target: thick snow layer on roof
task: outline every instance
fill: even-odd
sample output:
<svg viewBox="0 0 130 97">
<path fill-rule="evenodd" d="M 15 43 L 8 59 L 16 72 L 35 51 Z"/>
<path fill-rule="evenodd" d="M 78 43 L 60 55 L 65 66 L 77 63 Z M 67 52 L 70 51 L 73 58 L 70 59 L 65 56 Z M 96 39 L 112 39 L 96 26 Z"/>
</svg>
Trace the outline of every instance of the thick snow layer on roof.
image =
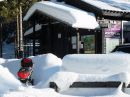
<svg viewBox="0 0 130 97">
<path fill-rule="evenodd" d="M 112 53 L 114 54 L 73 54 L 67 55 L 63 58 L 62 62 L 63 62 L 62 66 L 63 66 L 62 68 L 66 71 L 81 73 L 88 74 L 109 74 L 107 73 L 116 74 L 122 72 L 129 72 L 130 74 L 130 62 L 129 58 L 130 60 L 130 55 L 128 54 L 121 54 L 115 53 L 117 54 Z"/>
<path fill-rule="evenodd" d="M 102 9 L 108 10 L 121 11 L 121 9 L 114 7 L 104 2 L 102 2 L 99 0 L 90 0 L 92 1 L 88 0 L 81 0 L 83 1 L 90 4 Z"/>
<path fill-rule="evenodd" d="M 33 31 L 33 27 L 29 29 L 24 33 L 24 36 L 31 34 Z M 38 24 L 36 25 L 35 26 L 35 31 L 39 31 L 42 27 L 43 26 Z"/>
<path fill-rule="evenodd" d="M 81 0 L 95 6 L 104 10 L 108 10 L 119 11 L 126 10 L 130 10 L 130 2 L 125 1 L 121 0 L 90 0 L 92 1 L 88 0 Z"/>
<path fill-rule="evenodd" d="M 123 0 L 99 0 L 105 2 L 112 6 L 119 8 L 123 10 L 127 10 L 130 11 L 130 2 Z"/>
<path fill-rule="evenodd" d="M 37 10 L 44 13 L 45 14 L 58 20 L 68 24 L 75 28 L 79 28 L 92 29 L 98 28 L 99 26 L 98 22 L 97 22 L 94 14 L 92 13 L 86 12 L 81 10 L 68 5 L 63 4 L 59 4 L 52 2 L 46 1 L 43 1 L 36 3 L 31 7 L 27 13 L 24 18 L 24 20 L 28 20 Z"/>
</svg>

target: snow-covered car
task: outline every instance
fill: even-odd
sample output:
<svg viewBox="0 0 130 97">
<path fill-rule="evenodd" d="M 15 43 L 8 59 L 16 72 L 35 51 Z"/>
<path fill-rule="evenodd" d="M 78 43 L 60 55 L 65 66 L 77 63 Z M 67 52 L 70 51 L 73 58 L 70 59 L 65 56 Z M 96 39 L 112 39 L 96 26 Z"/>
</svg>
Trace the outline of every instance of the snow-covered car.
<svg viewBox="0 0 130 97">
<path fill-rule="evenodd" d="M 65 92 L 62 94 L 65 94 L 70 95 L 70 91 L 72 95 L 78 95 L 78 97 L 81 93 L 81 91 L 79 92 L 72 92 L 73 90 L 78 89 L 78 91 L 82 89 L 82 94 L 94 96 L 95 95 L 108 95 L 113 93 L 113 91 L 117 91 L 118 89 L 122 92 L 125 91 L 125 93 L 129 93 L 130 89 L 129 87 L 130 79 L 129 74 L 130 76 L 130 59 L 129 61 L 130 55 L 128 54 L 122 54 L 118 53 L 116 54 L 112 53 L 114 54 L 70 54 L 63 57 L 62 62 L 61 71 L 54 74 L 51 80 L 50 81 L 50 87 L 55 89 L 56 91 L 60 93 Z M 98 90 L 102 91 L 103 92 L 99 94 Z M 87 91 L 92 91 L 94 92 L 89 92 Z M 106 92 L 103 91 L 108 91 Z"/>
<path fill-rule="evenodd" d="M 129 44 L 125 44 L 119 45 L 114 48 L 112 52 L 119 52 L 130 53 L 130 42 Z"/>
</svg>

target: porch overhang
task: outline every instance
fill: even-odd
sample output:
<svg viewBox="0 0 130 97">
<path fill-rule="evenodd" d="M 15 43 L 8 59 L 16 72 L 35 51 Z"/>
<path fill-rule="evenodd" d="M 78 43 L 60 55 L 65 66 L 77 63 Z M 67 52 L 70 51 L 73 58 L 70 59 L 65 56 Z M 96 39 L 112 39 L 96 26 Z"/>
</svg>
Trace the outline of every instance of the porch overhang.
<svg viewBox="0 0 130 97">
<path fill-rule="evenodd" d="M 56 3 L 48 1 L 40 1 L 42 2 L 38 2 L 33 5 L 28 11 L 25 16 L 23 20 L 26 21 L 30 19 L 32 15 L 36 13 L 37 12 L 43 13 L 44 14 L 55 19 L 56 20 L 57 20 L 69 25 L 74 28 L 92 29 L 99 28 L 99 26 L 98 22 L 97 22 L 94 14 L 92 13 L 87 12 L 71 6 L 64 4 Z"/>
</svg>

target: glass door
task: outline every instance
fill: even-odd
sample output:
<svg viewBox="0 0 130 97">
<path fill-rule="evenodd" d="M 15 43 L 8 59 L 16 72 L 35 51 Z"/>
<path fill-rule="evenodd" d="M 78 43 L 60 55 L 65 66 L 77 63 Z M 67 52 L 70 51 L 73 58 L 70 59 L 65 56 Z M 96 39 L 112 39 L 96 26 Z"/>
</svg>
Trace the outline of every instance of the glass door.
<svg viewBox="0 0 130 97">
<path fill-rule="evenodd" d="M 94 54 L 95 52 L 95 35 L 85 35 L 81 37 L 81 41 L 83 42 L 84 48 L 83 46 L 84 50 L 84 53 L 89 54 Z"/>
</svg>

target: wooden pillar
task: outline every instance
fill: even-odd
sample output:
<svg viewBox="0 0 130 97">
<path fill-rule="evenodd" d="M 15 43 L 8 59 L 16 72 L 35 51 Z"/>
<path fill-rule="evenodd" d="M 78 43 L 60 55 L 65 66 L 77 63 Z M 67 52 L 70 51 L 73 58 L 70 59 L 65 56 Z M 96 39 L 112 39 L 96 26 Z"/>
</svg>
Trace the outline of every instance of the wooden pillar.
<svg viewBox="0 0 130 97">
<path fill-rule="evenodd" d="M 48 51 L 51 52 L 52 52 L 52 44 L 51 40 L 52 42 L 51 29 L 51 19 L 49 17 L 48 26 L 47 39 L 48 43 L 47 41 L 48 45 Z"/>
<path fill-rule="evenodd" d="M 35 38 L 36 34 L 35 36 L 36 31 L 35 28 L 36 23 L 35 16 L 33 18 L 33 56 L 35 56 L 35 45 L 36 39 L 35 41 L 36 36 Z"/>
<path fill-rule="evenodd" d="M 77 36 L 76 40 L 77 44 L 76 47 L 77 45 L 77 54 L 81 53 L 80 52 L 80 38 L 79 29 L 77 27 L 76 32 Z"/>
<path fill-rule="evenodd" d="M 120 38 L 121 36 L 120 43 L 121 44 L 125 43 L 124 42 L 124 21 L 121 21 L 121 34 Z"/>
</svg>

